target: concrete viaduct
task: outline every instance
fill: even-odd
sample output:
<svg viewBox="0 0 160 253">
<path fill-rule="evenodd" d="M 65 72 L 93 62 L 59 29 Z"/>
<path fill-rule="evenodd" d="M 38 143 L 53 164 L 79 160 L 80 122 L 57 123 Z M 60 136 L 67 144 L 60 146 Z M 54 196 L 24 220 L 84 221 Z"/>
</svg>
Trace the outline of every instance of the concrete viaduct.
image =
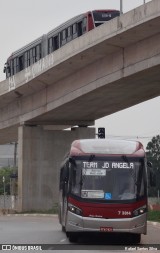
<svg viewBox="0 0 160 253">
<path fill-rule="evenodd" d="M 58 181 L 60 162 L 72 140 L 79 138 L 95 138 L 95 128 L 85 126 L 93 126 L 95 120 L 160 95 L 160 0 L 154 0 L 150 2 L 116 18 L 67 44 L 60 49 L 47 56 L 25 70 L 20 72 L 14 76 L 0 83 L 0 144 L 18 140 L 18 185 L 19 211 L 26 210 L 48 209 L 58 202 Z M 70 131 L 62 131 L 66 128 L 76 126 L 81 126 Z"/>
</svg>

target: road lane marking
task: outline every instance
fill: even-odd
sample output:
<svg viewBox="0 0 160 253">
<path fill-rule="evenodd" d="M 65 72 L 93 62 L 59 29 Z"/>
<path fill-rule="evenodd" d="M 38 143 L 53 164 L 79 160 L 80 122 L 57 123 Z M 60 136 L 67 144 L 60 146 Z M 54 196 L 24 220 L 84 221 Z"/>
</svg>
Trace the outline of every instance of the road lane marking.
<svg viewBox="0 0 160 253">
<path fill-rule="evenodd" d="M 66 241 L 66 237 L 65 239 L 61 239 L 60 242 L 62 242 Z"/>
</svg>

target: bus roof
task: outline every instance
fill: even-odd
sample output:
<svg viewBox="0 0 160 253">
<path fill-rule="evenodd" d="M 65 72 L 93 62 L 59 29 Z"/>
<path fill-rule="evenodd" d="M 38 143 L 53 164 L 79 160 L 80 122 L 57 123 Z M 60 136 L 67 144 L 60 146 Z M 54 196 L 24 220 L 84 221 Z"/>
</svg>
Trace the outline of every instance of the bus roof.
<svg viewBox="0 0 160 253">
<path fill-rule="evenodd" d="M 127 155 L 144 156 L 145 154 L 143 146 L 140 142 L 136 141 L 126 140 L 106 139 L 83 139 L 79 140 L 76 140 L 72 143 L 70 153 L 71 156 L 76 155 L 94 154 L 111 155 Z"/>
</svg>

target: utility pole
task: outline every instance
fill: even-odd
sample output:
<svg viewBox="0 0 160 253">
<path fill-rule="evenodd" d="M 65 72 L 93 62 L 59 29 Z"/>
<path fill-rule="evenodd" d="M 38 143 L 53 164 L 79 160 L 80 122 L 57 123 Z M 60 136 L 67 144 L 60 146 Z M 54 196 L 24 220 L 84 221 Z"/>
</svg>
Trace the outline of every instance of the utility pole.
<svg viewBox="0 0 160 253">
<path fill-rule="evenodd" d="M 3 181 L 4 193 L 4 210 L 5 208 L 5 196 L 6 198 L 5 194 L 6 196 L 5 191 L 5 176 L 3 176 Z"/>
<path fill-rule="evenodd" d="M 123 14 L 123 0 L 120 0 L 120 15 Z"/>
<path fill-rule="evenodd" d="M 14 144 L 14 162 L 13 173 L 10 177 L 11 193 L 11 201 L 12 209 L 15 209 L 15 203 L 16 193 L 16 189 L 17 173 L 17 147 L 18 143 L 16 141 Z"/>
</svg>

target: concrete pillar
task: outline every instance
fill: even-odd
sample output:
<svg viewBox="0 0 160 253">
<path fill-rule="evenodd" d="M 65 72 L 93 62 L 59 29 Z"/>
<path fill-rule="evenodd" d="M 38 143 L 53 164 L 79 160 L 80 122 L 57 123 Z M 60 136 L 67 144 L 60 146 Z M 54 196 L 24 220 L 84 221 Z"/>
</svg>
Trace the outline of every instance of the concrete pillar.
<svg viewBox="0 0 160 253">
<path fill-rule="evenodd" d="M 52 208 L 55 203 L 58 203 L 58 193 L 59 177 L 60 165 L 63 158 L 69 149 L 71 144 L 73 140 L 78 139 L 91 138 L 95 138 L 95 128 L 76 128 L 70 131 L 54 131 L 44 130 L 42 126 L 34 127 L 24 126 L 20 126 L 18 136 L 18 158 L 19 156 L 18 163 L 18 211 L 43 210 L 47 210 Z"/>
</svg>

